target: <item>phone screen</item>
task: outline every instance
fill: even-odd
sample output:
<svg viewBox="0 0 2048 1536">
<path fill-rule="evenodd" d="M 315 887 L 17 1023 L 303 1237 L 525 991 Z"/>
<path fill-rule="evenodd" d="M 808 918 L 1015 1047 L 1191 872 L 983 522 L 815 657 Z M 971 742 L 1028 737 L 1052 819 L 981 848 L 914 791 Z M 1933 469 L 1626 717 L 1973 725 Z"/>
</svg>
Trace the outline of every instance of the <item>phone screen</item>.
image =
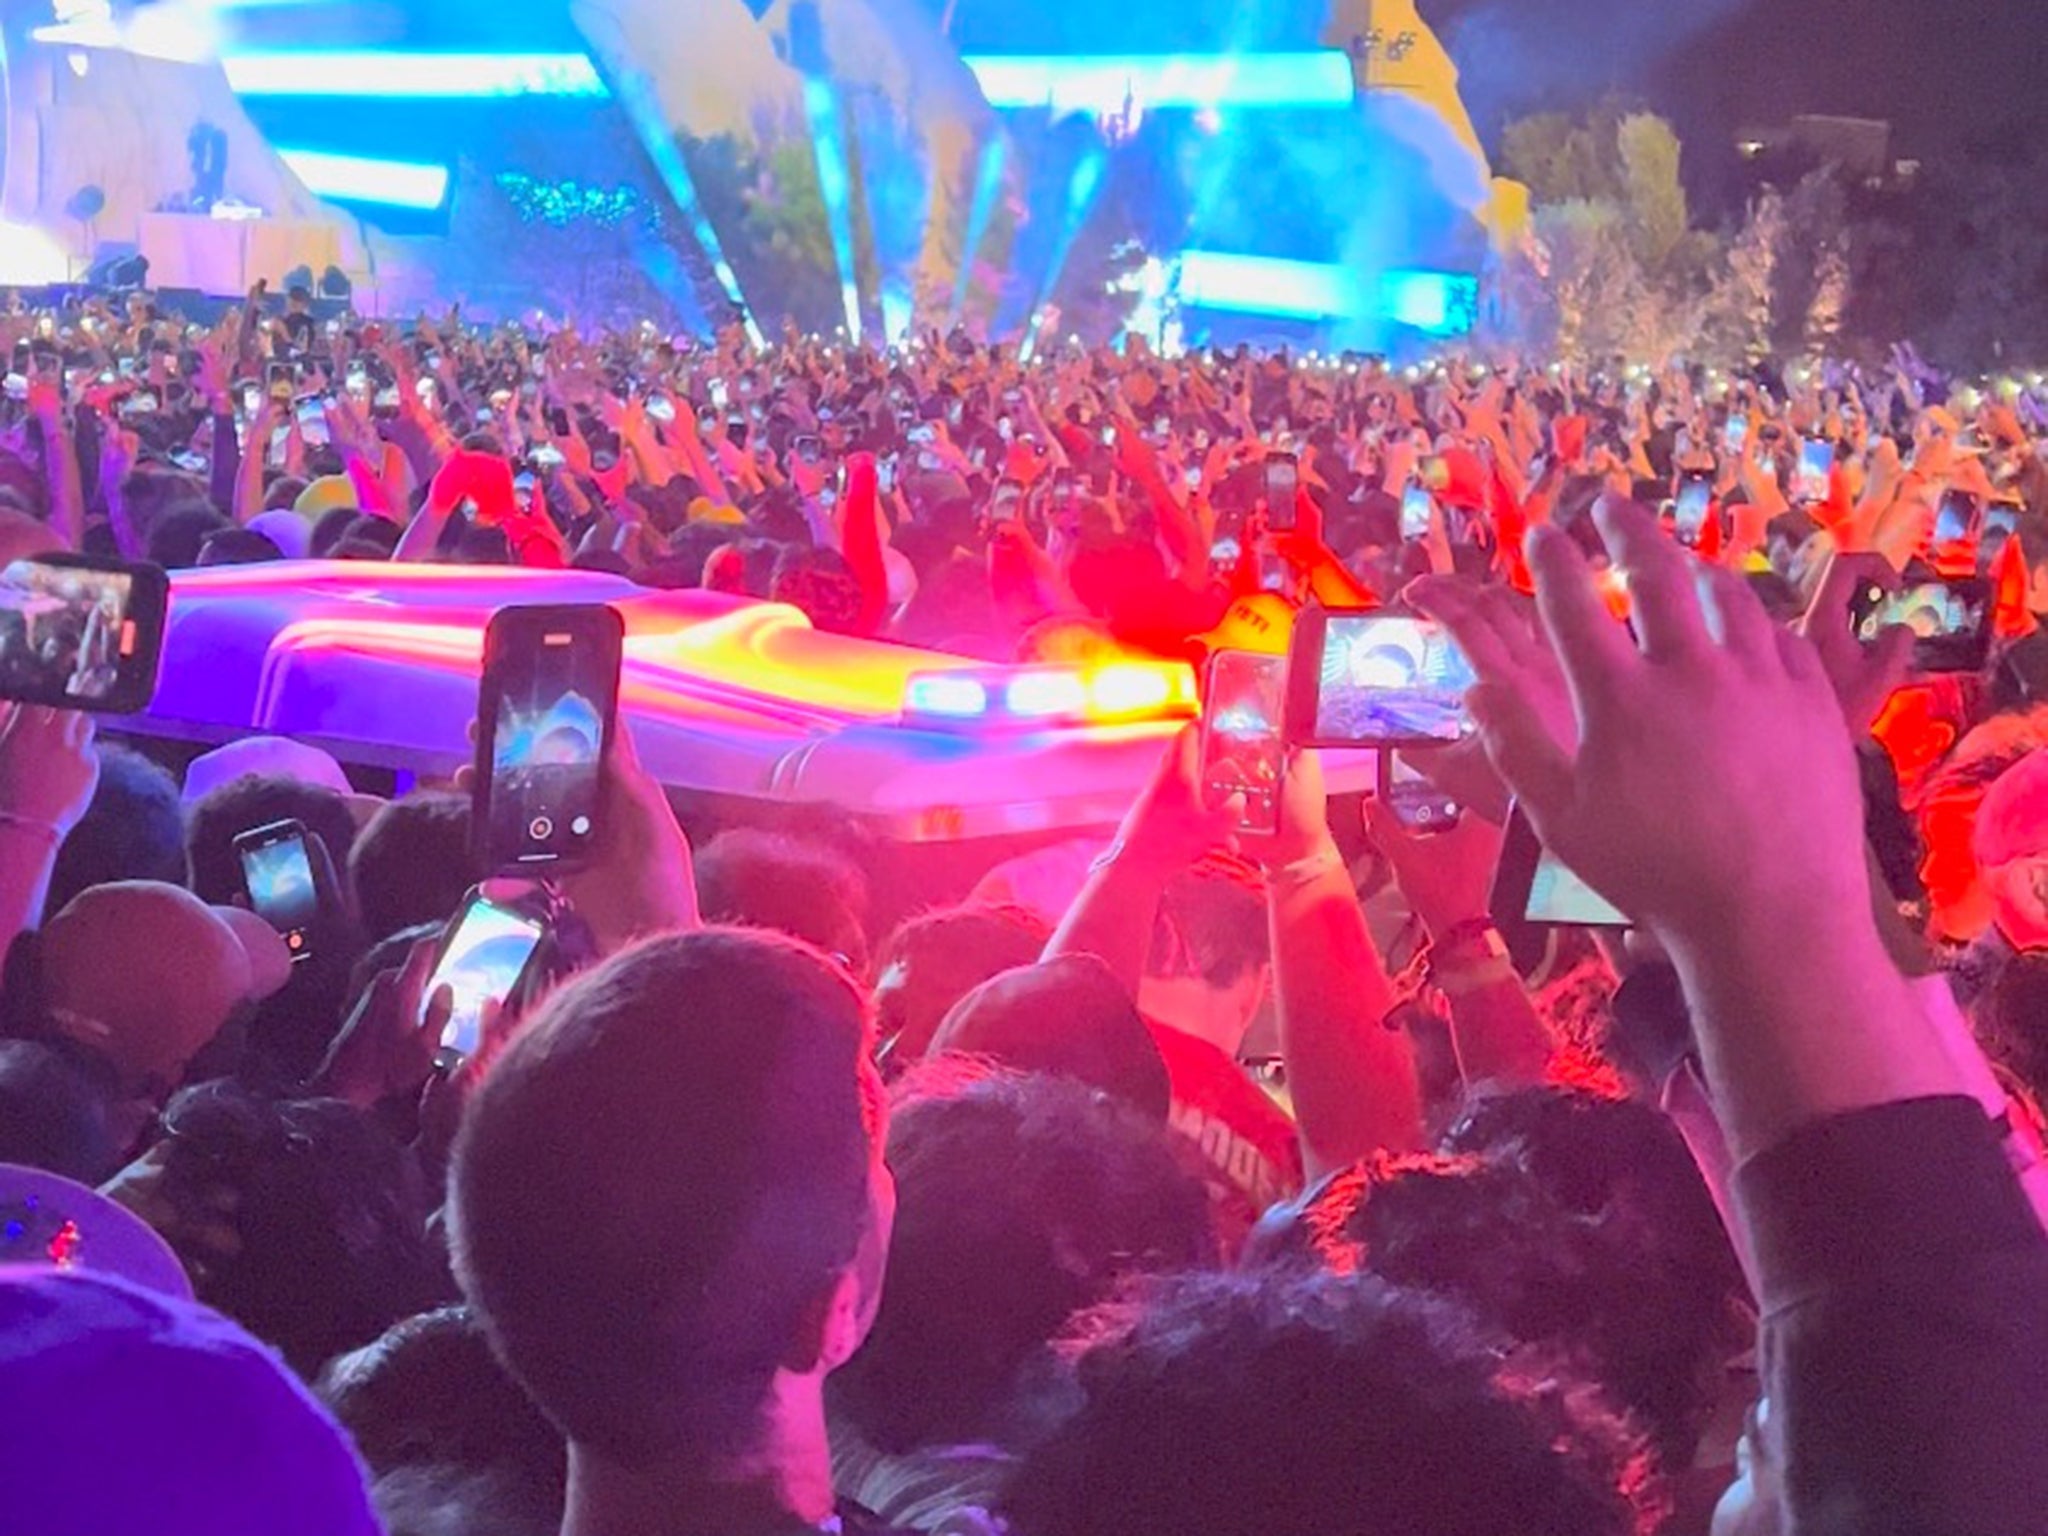
<svg viewBox="0 0 2048 1536">
<path fill-rule="evenodd" d="M 1794 488 L 1794 500 L 1809 502 L 1825 501 L 1830 493 L 1832 470 L 1835 458 L 1834 445 L 1822 439 L 1808 439 L 1803 442 Z"/>
<path fill-rule="evenodd" d="M 1409 616 L 1373 613 L 1327 615 L 1320 655 L 1314 658 L 1316 679 L 1311 745 L 1358 746 L 1460 741 L 1473 727 L 1464 697 L 1478 677 L 1449 634 L 1432 621 Z"/>
<path fill-rule="evenodd" d="M 168 593 L 167 581 L 159 569 L 68 556 L 13 561 L 0 572 L 0 697 L 77 710 L 134 714 L 147 706 L 154 692 Z"/>
<path fill-rule="evenodd" d="M 1205 795 L 1217 805 L 1242 794 L 1245 807 L 1238 823 L 1240 830 L 1271 833 L 1278 829 L 1280 783 L 1285 765 L 1284 717 L 1288 669 L 1285 657 L 1221 650 L 1211 660 L 1205 697 L 1202 766 Z"/>
<path fill-rule="evenodd" d="M 499 905 L 480 895 L 473 896 L 449 931 L 424 996 L 430 999 L 445 985 L 453 993 L 453 1008 L 439 1044 L 444 1051 L 473 1056 L 479 1044 L 485 1006 L 503 1002 L 515 988 L 545 934 L 540 919 Z"/>
<path fill-rule="evenodd" d="M 1529 921 L 1542 924 L 1625 928 L 1631 926 L 1630 921 L 1546 849 L 1539 856 L 1532 878 L 1524 915 Z"/>
<path fill-rule="evenodd" d="M 282 935 L 295 963 L 311 958 L 311 933 L 319 915 L 318 888 L 307 847 L 305 827 L 291 821 L 245 835 L 237 842 L 251 909 Z"/>
<path fill-rule="evenodd" d="M 1000 481 L 994 489 L 991 505 L 991 520 L 996 523 L 1016 522 L 1020 512 L 1023 496 L 1023 487 L 1014 481 Z"/>
<path fill-rule="evenodd" d="M 1400 536 L 1405 541 L 1414 542 L 1426 538 L 1430 530 L 1434 504 L 1430 491 L 1418 481 L 1410 484 L 1404 492 L 1400 510 Z"/>
<path fill-rule="evenodd" d="M 1396 751 L 1382 752 L 1378 794 L 1401 826 L 1408 831 L 1427 834 L 1453 830 L 1462 818 L 1463 808 L 1454 798 L 1408 766 Z"/>
<path fill-rule="evenodd" d="M 1966 540 L 1976 520 L 1978 505 L 1977 499 L 1967 493 L 1952 490 L 1943 496 L 1938 513 L 1934 537 L 1937 544 L 1957 544 Z"/>
<path fill-rule="evenodd" d="M 616 709 L 623 631 L 616 611 L 599 607 L 506 609 L 494 617 L 487 636 L 484 688 L 479 713 L 480 756 L 476 824 L 483 831 L 485 864 L 491 873 L 570 865 L 588 856 L 597 845 L 601 770 Z"/>
<path fill-rule="evenodd" d="M 1980 539 L 1980 564 L 1988 566 L 1997 557 L 2005 541 L 2017 531 L 2018 509 L 2010 505 L 1994 505 L 1985 511 Z"/>
<path fill-rule="evenodd" d="M 280 404 L 287 404 L 294 398 L 296 384 L 295 372 L 289 364 L 273 363 L 268 370 L 268 390 L 271 400 Z"/>
<path fill-rule="evenodd" d="M 1297 526 L 1298 516 L 1297 502 L 1299 478 L 1298 461 L 1291 456 L 1275 454 L 1267 457 L 1264 467 L 1264 487 L 1268 526 L 1278 531 L 1291 531 Z"/>
<path fill-rule="evenodd" d="M 1712 486 L 1709 477 L 1688 474 L 1681 479 L 1675 503 L 1675 527 L 1680 542 L 1689 546 L 1697 544 L 1709 513 L 1712 496 Z"/>
</svg>

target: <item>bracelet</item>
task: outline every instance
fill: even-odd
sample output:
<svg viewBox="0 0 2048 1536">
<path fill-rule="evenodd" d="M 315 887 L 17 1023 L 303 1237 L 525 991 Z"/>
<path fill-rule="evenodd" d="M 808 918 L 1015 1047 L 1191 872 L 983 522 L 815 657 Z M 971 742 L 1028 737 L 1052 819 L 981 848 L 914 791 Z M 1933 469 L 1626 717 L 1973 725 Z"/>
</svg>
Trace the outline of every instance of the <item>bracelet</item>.
<svg viewBox="0 0 2048 1536">
<path fill-rule="evenodd" d="M 0 812 L 0 827 L 31 833 L 48 842 L 54 848 L 62 845 L 64 834 L 55 824 L 7 812 Z"/>
<path fill-rule="evenodd" d="M 1341 853 L 1334 846 L 1323 848 L 1308 856 L 1268 872 L 1268 884 L 1270 888 L 1279 889 L 1309 884 L 1332 874 L 1349 874 Z"/>
</svg>

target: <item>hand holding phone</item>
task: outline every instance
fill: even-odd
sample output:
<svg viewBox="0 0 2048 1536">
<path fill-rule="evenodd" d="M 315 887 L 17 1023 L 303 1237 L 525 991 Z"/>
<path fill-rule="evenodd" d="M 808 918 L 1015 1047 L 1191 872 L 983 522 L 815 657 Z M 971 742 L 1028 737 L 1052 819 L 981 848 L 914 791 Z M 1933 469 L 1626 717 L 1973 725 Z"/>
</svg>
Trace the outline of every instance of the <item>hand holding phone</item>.
<svg viewBox="0 0 2048 1536">
<path fill-rule="evenodd" d="M 1478 677 L 1448 631 L 1432 620 L 1393 610 L 1331 610 L 1310 607 L 1297 618 L 1291 654 L 1287 718 L 1288 745 L 1331 748 L 1448 745 L 1465 738 L 1474 728 L 1464 697 Z"/>
<path fill-rule="evenodd" d="M 297 820 L 286 820 L 240 834 L 235 841 L 250 908 L 280 934 L 295 965 L 314 957 L 318 931 L 336 885 L 330 856 L 322 840 Z"/>
<path fill-rule="evenodd" d="M 472 890 L 445 930 L 421 1001 L 428 1009 L 445 987 L 450 995 L 449 1012 L 438 1043 L 440 1061 L 445 1068 L 474 1055 L 481 1044 L 486 1012 L 509 1001 L 545 962 L 543 946 L 550 928 L 539 904 L 493 899 L 478 887 Z"/>
<path fill-rule="evenodd" d="M 156 689 L 169 595 L 168 578 L 160 568 L 82 556 L 55 554 L 16 561 L 0 570 L 0 697 L 65 709 L 130 715 L 146 709 Z"/>
<path fill-rule="evenodd" d="M 494 615 L 486 635 L 478 718 L 473 827 L 484 874 L 554 874 L 586 864 L 603 843 L 601 777 L 615 730 L 624 625 L 615 609 L 593 606 L 503 609 Z"/>
<path fill-rule="evenodd" d="M 1287 758 L 1284 724 L 1288 663 L 1284 657 L 1237 651 L 1219 651 L 1210 658 L 1205 691 L 1200 770 L 1204 798 L 1218 808 L 1240 798 L 1236 830 L 1272 836 L 1279 831 L 1280 794 Z"/>
<path fill-rule="evenodd" d="M 1298 525 L 1299 463 L 1294 454 L 1274 453 L 1266 457 L 1263 468 L 1265 502 L 1268 528 L 1276 532 L 1293 532 Z"/>
</svg>

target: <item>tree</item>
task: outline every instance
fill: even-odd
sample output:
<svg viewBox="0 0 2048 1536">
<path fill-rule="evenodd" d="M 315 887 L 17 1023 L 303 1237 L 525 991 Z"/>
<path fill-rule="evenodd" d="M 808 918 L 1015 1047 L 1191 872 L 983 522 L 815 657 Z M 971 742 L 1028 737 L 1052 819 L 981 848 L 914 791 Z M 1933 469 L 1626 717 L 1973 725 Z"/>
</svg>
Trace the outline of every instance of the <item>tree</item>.
<svg viewBox="0 0 2048 1536">
<path fill-rule="evenodd" d="M 1647 272 L 1665 272 L 1678 257 L 1691 228 L 1686 195 L 1680 177 L 1681 149 L 1676 135 L 1668 122 L 1644 112 L 1622 118 L 1615 136 L 1622 169 L 1622 183 L 1635 253 Z"/>
</svg>

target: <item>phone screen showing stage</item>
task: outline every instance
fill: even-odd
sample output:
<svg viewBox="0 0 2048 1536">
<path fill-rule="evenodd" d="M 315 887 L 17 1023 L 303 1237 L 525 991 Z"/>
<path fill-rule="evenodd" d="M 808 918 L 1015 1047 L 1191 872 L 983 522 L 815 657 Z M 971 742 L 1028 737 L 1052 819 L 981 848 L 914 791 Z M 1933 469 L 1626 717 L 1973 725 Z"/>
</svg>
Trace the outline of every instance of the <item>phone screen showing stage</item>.
<svg viewBox="0 0 2048 1536">
<path fill-rule="evenodd" d="M 1239 824 L 1241 830 L 1269 832 L 1277 830 L 1280 783 L 1285 764 L 1284 717 L 1288 665 L 1283 657 L 1227 651 L 1217 653 L 1211 662 L 1204 720 L 1202 772 L 1206 796 L 1212 804 L 1222 804 L 1241 794 L 1245 806 Z"/>
<path fill-rule="evenodd" d="M 498 905 L 480 896 L 473 899 L 448 939 L 424 995 L 430 1000 L 445 986 L 452 992 L 453 1008 L 440 1040 L 441 1049 L 469 1056 L 477 1050 L 485 1007 L 504 1001 L 517 984 L 544 936 L 540 920 Z"/>
<path fill-rule="evenodd" d="M 294 961 L 310 957 L 309 938 L 319 914 L 318 889 L 302 831 L 296 829 L 278 834 L 273 840 L 242 844 L 240 851 L 251 908 L 283 937 Z"/>
<path fill-rule="evenodd" d="M 1470 664 L 1445 630 L 1430 621 L 1402 615 L 1331 615 L 1325 635 L 1315 713 L 1315 740 L 1321 744 L 1370 746 L 1409 742 L 1457 742 L 1472 730 L 1464 696 L 1478 680 Z"/>
<path fill-rule="evenodd" d="M 154 682 L 154 658 L 141 654 L 145 628 L 161 627 L 139 625 L 135 611 L 136 577 L 128 571 L 23 559 L 0 570 L 0 696 L 71 709 L 123 712 L 146 705 L 144 694 Z"/>
<path fill-rule="evenodd" d="M 599 830 L 601 767 L 616 701 L 620 656 L 619 620 L 608 608 L 585 610 L 509 610 L 494 621 L 490 658 L 497 698 L 491 743 L 487 817 L 489 864 L 494 871 L 541 869 L 578 862 L 595 850 Z"/>
</svg>

